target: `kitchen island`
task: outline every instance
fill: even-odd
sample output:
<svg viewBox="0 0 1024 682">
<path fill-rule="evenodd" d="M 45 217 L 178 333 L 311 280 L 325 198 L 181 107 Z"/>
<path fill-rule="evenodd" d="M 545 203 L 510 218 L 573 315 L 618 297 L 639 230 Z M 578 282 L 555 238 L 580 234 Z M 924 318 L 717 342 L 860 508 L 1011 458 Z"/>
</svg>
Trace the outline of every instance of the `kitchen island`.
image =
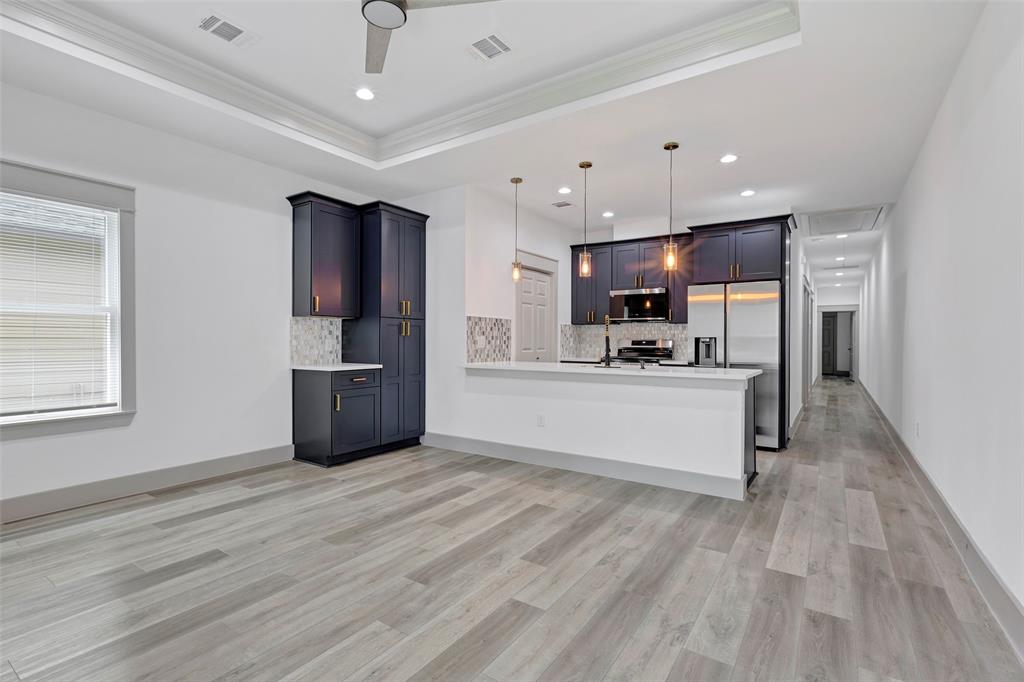
<svg viewBox="0 0 1024 682">
<path fill-rule="evenodd" d="M 754 380 L 761 370 L 747 369 L 619 365 L 607 366 L 546 362 L 466 363 L 464 380 L 470 432 L 456 437 L 431 432 L 424 442 L 469 452 L 743 500 L 748 481 L 755 474 L 754 419 Z"/>
</svg>

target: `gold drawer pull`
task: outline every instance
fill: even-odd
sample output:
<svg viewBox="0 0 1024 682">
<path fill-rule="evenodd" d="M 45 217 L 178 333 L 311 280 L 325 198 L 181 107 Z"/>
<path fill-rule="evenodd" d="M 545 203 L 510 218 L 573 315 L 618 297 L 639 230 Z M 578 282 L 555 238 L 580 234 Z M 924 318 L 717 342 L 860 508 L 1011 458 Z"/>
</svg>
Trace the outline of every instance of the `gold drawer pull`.
<svg viewBox="0 0 1024 682">
<path fill-rule="evenodd" d="M 349 380 L 352 382 L 359 383 L 367 381 L 367 377 L 356 377 Z"/>
<path fill-rule="evenodd" d="M 340 394 L 335 394 L 335 404 L 334 408 L 336 412 L 340 412 L 341 410 L 341 398 Z"/>
<path fill-rule="evenodd" d="M 314 312 L 319 312 L 319 296 L 314 294 L 313 299 L 313 306 Z"/>
</svg>

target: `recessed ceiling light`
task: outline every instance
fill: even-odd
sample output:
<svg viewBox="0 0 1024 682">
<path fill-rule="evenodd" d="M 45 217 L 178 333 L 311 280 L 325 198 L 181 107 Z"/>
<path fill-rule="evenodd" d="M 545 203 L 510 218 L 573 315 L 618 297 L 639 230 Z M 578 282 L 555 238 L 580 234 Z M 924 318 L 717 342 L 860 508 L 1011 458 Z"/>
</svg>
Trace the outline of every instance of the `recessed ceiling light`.
<svg viewBox="0 0 1024 682">
<path fill-rule="evenodd" d="M 572 192 L 571 188 L 567 187 L 568 186 L 563 186 L 558 189 L 558 193 L 563 195 L 568 194 Z"/>
<path fill-rule="evenodd" d="M 367 101 L 374 99 L 375 95 L 369 88 L 364 87 L 358 89 L 355 94 L 358 98 L 362 100 Z"/>
<path fill-rule="evenodd" d="M 755 195 L 756 193 L 753 189 L 748 189 L 743 191 L 740 194 L 741 197 L 750 197 Z"/>
<path fill-rule="evenodd" d="M 727 153 L 720 158 L 720 163 L 726 164 L 735 162 L 738 158 L 738 156 L 731 153 Z"/>
<path fill-rule="evenodd" d="M 846 234 L 840 234 L 835 236 L 838 239 L 844 239 L 848 237 L 850 235 Z"/>
<path fill-rule="evenodd" d="M 844 276 L 844 273 L 842 272 L 838 272 L 834 274 L 838 277 Z"/>
<path fill-rule="evenodd" d="M 841 283 L 837 283 L 833 286 L 837 287 L 841 287 L 842 285 Z"/>
<path fill-rule="evenodd" d="M 601 214 L 605 218 L 611 218 L 615 216 L 614 212 L 610 211 L 606 211 Z"/>
<path fill-rule="evenodd" d="M 846 260 L 845 256 L 839 256 L 841 257 L 836 257 L 835 260 L 841 262 Z"/>
</svg>

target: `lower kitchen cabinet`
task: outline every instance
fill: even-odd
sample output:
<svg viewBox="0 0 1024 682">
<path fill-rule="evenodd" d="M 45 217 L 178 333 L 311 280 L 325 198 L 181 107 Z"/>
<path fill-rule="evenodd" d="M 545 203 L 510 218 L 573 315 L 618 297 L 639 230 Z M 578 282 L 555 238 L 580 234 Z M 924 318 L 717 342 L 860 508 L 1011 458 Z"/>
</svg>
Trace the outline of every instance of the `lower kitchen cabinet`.
<svg viewBox="0 0 1024 682">
<path fill-rule="evenodd" d="M 295 448 L 295 458 L 326 466 L 346 462 L 372 453 L 381 446 L 381 391 L 379 370 L 334 372 L 307 370 L 293 370 L 293 440 Z"/>
</svg>

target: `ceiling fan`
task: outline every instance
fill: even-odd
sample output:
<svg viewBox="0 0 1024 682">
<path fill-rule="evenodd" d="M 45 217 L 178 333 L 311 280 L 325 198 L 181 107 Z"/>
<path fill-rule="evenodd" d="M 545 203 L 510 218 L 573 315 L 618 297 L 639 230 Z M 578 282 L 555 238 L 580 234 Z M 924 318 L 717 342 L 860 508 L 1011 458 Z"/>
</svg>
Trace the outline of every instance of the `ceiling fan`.
<svg viewBox="0 0 1024 682">
<path fill-rule="evenodd" d="M 408 11 L 413 10 L 486 2 L 491 2 L 497 0 L 362 0 L 362 13 L 367 22 L 366 52 L 365 73 L 382 73 L 392 30 L 402 27 L 406 21 Z"/>
</svg>

